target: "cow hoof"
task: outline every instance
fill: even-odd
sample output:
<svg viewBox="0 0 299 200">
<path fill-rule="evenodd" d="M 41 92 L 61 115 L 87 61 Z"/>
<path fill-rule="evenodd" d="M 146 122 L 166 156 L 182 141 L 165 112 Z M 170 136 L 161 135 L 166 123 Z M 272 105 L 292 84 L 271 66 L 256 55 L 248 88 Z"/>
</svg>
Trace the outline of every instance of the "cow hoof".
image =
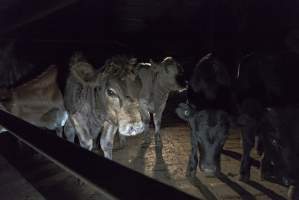
<svg viewBox="0 0 299 200">
<path fill-rule="evenodd" d="M 120 142 L 119 144 L 119 148 L 117 149 L 124 149 L 127 145 L 127 143 L 125 142 Z"/>
<path fill-rule="evenodd" d="M 151 142 L 151 138 L 149 136 L 145 136 L 144 138 L 144 142 L 142 143 L 146 144 L 150 144 Z"/>
<path fill-rule="evenodd" d="M 194 170 L 187 170 L 186 175 L 186 177 L 190 178 L 194 178 L 196 175 L 196 171 Z"/>
<path fill-rule="evenodd" d="M 122 149 L 127 146 L 127 140 L 125 136 L 120 136 L 119 144 L 119 148 Z"/>
<path fill-rule="evenodd" d="M 299 199 L 299 195 L 298 186 L 290 185 L 288 191 L 287 196 L 289 200 L 297 200 Z"/>
<path fill-rule="evenodd" d="M 282 180 L 282 184 L 286 186 L 290 186 L 292 183 L 292 181 L 288 178 L 284 176 L 283 176 L 281 180 Z"/>
<path fill-rule="evenodd" d="M 240 175 L 242 176 L 239 177 L 239 181 L 245 182 L 249 182 L 250 178 L 249 180 L 249 176 Z"/>
</svg>

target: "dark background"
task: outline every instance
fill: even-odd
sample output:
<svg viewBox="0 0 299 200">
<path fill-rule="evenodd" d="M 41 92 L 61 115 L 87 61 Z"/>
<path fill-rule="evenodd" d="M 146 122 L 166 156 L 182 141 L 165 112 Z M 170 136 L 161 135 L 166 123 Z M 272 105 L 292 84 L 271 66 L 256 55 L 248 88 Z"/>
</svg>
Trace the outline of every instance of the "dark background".
<svg viewBox="0 0 299 200">
<path fill-rule="evenodd" d="M 0 44 L 4 44 L 10 41 L 16 40 L 16 55 L 20 58 L 40 67 L 56 64 L 62 67 L 67 67 L 69 57 L 75 50 L 82 50 L 93 64 L 99 67 L 103 64 L 104 60 L 115 54 L 125 54 L 138 57 L 142 61 L 147 61 L 150 57 L 159 60 L 166 56 L 173 56 L 181 62 L 189 73 L 199 58 L 210 51 L 215 52 L 227 64 L 232 73 L 236 71 L 236 61 L 240 56 L 252 51 L 279 50 L 286 50 L 285 39 L 288 32 L 299 27 L 299 1 L 294 0 L 165 0 L 60 0 L 0 0 Z"/>
</svg>

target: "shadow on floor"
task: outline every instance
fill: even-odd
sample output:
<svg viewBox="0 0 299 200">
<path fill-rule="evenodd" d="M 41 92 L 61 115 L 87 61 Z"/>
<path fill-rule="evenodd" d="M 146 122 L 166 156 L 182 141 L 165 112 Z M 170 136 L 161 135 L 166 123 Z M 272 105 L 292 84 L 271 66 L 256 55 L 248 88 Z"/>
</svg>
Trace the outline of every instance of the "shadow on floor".
<svg viewBox="0 0 299 200">
<path fill-rule="evenodd" d="M 217 197 L 210 191 L 208 187 L 201 182 L 197 177 L 192 177 L 194 178 L 188 178 L 189 182 L 194 186 L 199 189 L 202 194 L 206 199 L 211 200 L 217 200 Z"/>
<path fill-rule="evenodd" d="M 134 159 L 131 163 L 131 167 L 139 172 L 144 174 L 145 172 L 145 155 L 150 145 L 150 143 L 142 143 L 142 144 L 137 153 L 135 158 Z"/>
<path fill-rule="evenodd" d="M 225 175 L 221 173 L 219 176 L 217 176 L 218 179 L 230 187 L 237 193 L 240 195 L 241 199 L 248 200 L 254 200 L 255 198 L 255 197 L 243 188 L 238 184 L 235 182 L 231 180 Z"/>
<path fill-rule="evenodd" d="M 240 153 L 229 150 L 227 150 L 223 149 L 222 152 L 223 154 L 232 158 L 236 160 L 241 161 L 242 157 L 242 153 L 241 155 Z M 251 157 L 251 162 L 252 166 L 257 167 L 255 168 L 260 168 L 260 161 L 256 160 L 252 158 Z"/>
<path fill-rule="evenodd" d="M 269 198 L 277 200 L 285 200 L 287 199 L 282 196 L 276 193 L 262 185 L 254 181 L 250 181 L 252 180 L 245 182 L 245 183 L 254 188 L 260 191 L 269 197 Z"/>
<path fill-rule="evenodd" d="M 167 181 L 171 182 L 171 176 L 168 169 L 166 164 L 163 158 L 162 149 L 163 151 L 162 146 L 158 145 L 155 145 L 155 150 L 156 158 L 155 165 L 153 169 L 153 177 L 157 179 L 167 179 Z"/>
</svg>

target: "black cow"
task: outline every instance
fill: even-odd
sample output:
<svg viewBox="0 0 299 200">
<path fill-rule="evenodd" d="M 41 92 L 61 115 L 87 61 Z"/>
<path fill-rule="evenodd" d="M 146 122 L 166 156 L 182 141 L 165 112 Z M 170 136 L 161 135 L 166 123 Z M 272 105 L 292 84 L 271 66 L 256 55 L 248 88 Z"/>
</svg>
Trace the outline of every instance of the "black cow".
<svg viewBox="0 0 299 200">
<path fill-rule="evenodd" d="M 281 159 L 280 166 L 283 176 L 286 176 L 287 180 L 291 182 L 299 178 L 297 171 L 299 168 L 299 120 L 299 106 L 285 106 L 287 107 L 268 108 L 265 113 L 263 117 L 261 129 L 263 133 L 264 137 L 264 142 L 267 142 L 266 146 L 272 146 L 272 154 L 277 154 L 277 159 Z"/>
<path fill-rule="evenodd" d="M 220 110 L 205 110 L 197 111 L 195 107 L 187 104 L 181 103 L 176 109 L 177 115 L 182 119 L 188 122 L 191 128 L 191 142 L 192 148 L 187 169 L 187 176 L 195 176 L 198 163 L 201 170 L 208 176 L 213 176 L 217 174 L 221 171 L 220 160 L 221 151 L 224 144 L 228 135 L 229 128 L 229 124 L 228 115 L 226 111 Z M 198 150 L 200 153 L 200 157 L 198 157 Z"/>
<path fill-rule="evenodd" d="M 271 151 L 271 149 L 275 147 L 267 141 L 267 132 L 265 128 L 264 118 L 269 115 L 268 107 L 275 108 L 279 108 L 294 105 L 299 102 L 299 94 L 296 92 L 298 83 L 297 72 L 298 59 L 293 54 L 282 52 L 276 53 L 256 53 L 245 57 L 239 66 L 237 82 L 236 82 L 238 98 L 241 114 L 238 120 L 239 124 L 242 125 L 242 133 L 243 155 L 240 170 L 240 180 L 247 181 L 250 177 L 250 167 L 251 165 L 250 152 L 254 145 L 256 136 L 258 136 L 263 141 L 264 157 L 262 164 L 262 176 L 266 176 L 265 173 L 271 171 L 271 168 L 280 168 L 282 156 Z M 294 126 L 296 124 L 290 124 L 290 127 Z"/>
<path fill-rule="evenodd" d="M 208 175 L 213 175 L 220 171 L 220 154 L 228 134 L 230 118 L 228 113 L 232 112 L 234 103 L 231 88 L 230 78 L 225 67 L 214 55 L 210 53 L 203 57 L 196 66 L 189 83 L 188 94 L 188 101 L 190 105 L 184 104 L 180 104 L 176 110 L 179 117 L 189 122 L 192 130 L 191 138 L 192 150 L 190 157 L 187 173 L 187 175 L 195 175 L 198 160 L 197 151 L 198 149 L 200 153 L 200 168 Z"/>
<path fill-rule="evenodd" d="M 267 169 L 270 168 L 266 166 L 270 161 L 274 163 L 273 169 L 278 172 L 277 176 L 279 176 L 283 181 L 285 185 L 297 186 L 298 184 L 299 176 L 298 172 L 299 166 L 299 132 L 299 105 L 295 106 L 286 106 L 273 108 L 269 108 L 265 110 L 261 123 L 260 130 L 263 135 L 263 143 L 266 148 L 264 154 L 264 158 L 262 161 L 262 168 Z"/>
</svg>

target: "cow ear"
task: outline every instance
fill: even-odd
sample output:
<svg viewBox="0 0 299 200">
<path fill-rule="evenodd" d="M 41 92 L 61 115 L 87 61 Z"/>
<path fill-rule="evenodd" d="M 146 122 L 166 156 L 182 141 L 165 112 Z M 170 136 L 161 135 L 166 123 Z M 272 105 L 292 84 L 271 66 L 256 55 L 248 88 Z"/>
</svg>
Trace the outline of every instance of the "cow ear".
<svg viewBox="0 0 299 200">
<path fill-rule="evenodd" d="M 192 112 L 193 113 L 191 108 L 189 107 L 190 106 L 184 103 L 180 103 L 176 109 L 176 111 L 175 109 L 176 113 L 180 119 L 181 118 L 183 120 L 188 121 L 188 119 L 192 116 Z"/>
<path fill-rule="evenodd" d="M 72 75 L 79 81 L 83 84 L 85 83 L 89 83 L 94 81 L 95 74 L 95 70 L 94 70 L 93 66 L 88 63 L 84 62 L 77 62 L 72 65 L 70 70 Z"/>
<path fill-rule="evenodd" d="M 129 59 L 129 61 L 128 72 L 131 73 L 135 74 L 136 72 L 137 58 L 133 58 Z"/>
<path fill-rule="evenodd" d="M 168 73 L 173 73 L 177 72 L 178 64 L 174 59 L 173 57 L 166 57 L 166 59 L 165 57 L 161 63 L 163 66 L 167 74 Z"/>
<path fill-rule="evenodd" d="M 96 84 L 98 85 L 103 84 L 103 82 L 104 76 L 102 72 L 98 71 L 96 73 Z"/>
<path fill-rule="evenodd" d="M 133 65 L 137 64 L 137 58 L 133 58 L 129 59 L 129 64 Z"/>
</svg>

